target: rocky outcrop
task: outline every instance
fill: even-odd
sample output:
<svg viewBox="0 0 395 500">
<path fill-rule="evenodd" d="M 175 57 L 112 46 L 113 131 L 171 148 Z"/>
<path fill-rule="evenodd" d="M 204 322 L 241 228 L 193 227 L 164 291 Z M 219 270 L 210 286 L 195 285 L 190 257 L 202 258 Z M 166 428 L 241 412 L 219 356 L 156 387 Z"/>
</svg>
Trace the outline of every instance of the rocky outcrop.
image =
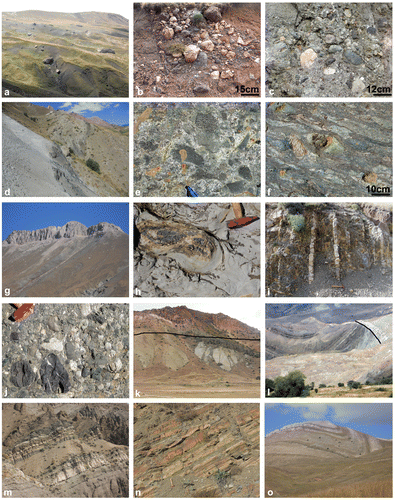
<svg viewBox="0 0 395 500">
<path fill-rule="evenodd" d="M 391 283 L 392 255 L 392 208 L 387 205 L 381 205 L 379 209 L 369 211 L 371 216 L 366 216 L 367 204 L 309 204 L 289 203 L 287 204 L 268 204 L 266 214 L 266 278 L 267 296 L 296 296 L 349 294 L 371 295 L 375 296 L 386 295 Z M 367 277 L 367 271 L 377 270 L 378 276 L 374 279 Z M 354 281 L 347 281 L 348 275 L 358 276 Z M 363 285 L 365 289 L 358 291 Z"/>
<path fill-rule="evenodd" d="M 54 226 L 34 231 L 14 231 L 3 243 L 3 277 L 15 296 L 98 296 L 124 296 L 128 295 L 129 237 L 121 229 L 112 224 L 102 223 L 88 228 L 77 222 L 71 222 L 61 227 Z"/>
<path fill-rule="evenodd" d="M 143 497 L 230 497 L 259 497 L 259 405 L 252 404 L 136 404 L 134 412 L 135 419 L 134 462 L 134 487 L 141 492 Z"/>
<path fill-rule="evenodd" d="M 75 221 L 71 221 L 61 227 L 51 226 L 41 229 L 30 231 L 23 230 L 13 231 L 7 238 L 5 242 L 9 244 L 15 244 L 22 245 L 26 243 L 55 239 L 68 238 L 74 238 L 80 236 L 90 236 L 96 234 L 101 235 L 112 232 L 121 231 L 119 227 L 109 223 L 105 222 L 94 225 L 88 228 L 81 223 Z"/>
<path fill-rule="evenodd" d="M 55 404 L 51 405 L 31 404 L 18 408 L 11 404 L 4 404 L 3 414 L 7 419 L 7 431 L 3 438 L 3 465 L 7 473 L 3 478 L 3 488 L 13 490 L 13 496 L 24 497 L 128 497 L 128 440 L 124 439 L 123 444 L 118 444 L 113 437 L 114 428 L 107 429 L 107 425 L 118 427 L 128 435 L 128 405 L 97 404 L 93 405 L 69 404 Z"/>
</svg>

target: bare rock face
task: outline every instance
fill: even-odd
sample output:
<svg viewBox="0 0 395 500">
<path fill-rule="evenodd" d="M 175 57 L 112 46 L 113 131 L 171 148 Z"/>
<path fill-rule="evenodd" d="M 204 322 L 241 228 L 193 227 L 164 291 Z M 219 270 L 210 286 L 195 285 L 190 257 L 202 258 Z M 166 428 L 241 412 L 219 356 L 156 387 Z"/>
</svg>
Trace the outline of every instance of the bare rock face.
<svg viewBox="0 0 395 500">
<path fill-rule="evenodd" d="M 392 208 L 383 204 L 380 209 L 370 210 L 370 217 L 365 214 L 367 210 L 366 204 L 308 204 L 288 203 L 288 204 L 267 204 L 266 227 L 266 278 L 267 294 L 273 296 L 310 296 L 336 296 L 340 293 L 378 296 L 391 294 L 387 289 L 391 283 L 392 255 Z M 385 219 L 389 223 L 381 222 L 378 218 Z"/>
<path fill-rule="evenodd" d="M 27 405 L 23 412 L 19 412 L 12 404 L 4 404 L 3 415 L 8 424 L 3 443 L 3 470 L 7 470 L 7 474 L 3 477 L 3 488 L 12 490 L 15 497 L 105 497 L 112 498 L 129 496 L 128 447 L 128 406 L 123 404 L 114 405 L 106 404 L 33 404 Z M 125 436 L 121 444 L 117 432 Z"/>
<path fill-rule="evenodd" d="M 192 497 L 259 497 L 259 405 L 253 404 L 135 404 L 134 475 L 135 487 L 141 490 L 142 496 L 183 498 Z"/>
</svg>

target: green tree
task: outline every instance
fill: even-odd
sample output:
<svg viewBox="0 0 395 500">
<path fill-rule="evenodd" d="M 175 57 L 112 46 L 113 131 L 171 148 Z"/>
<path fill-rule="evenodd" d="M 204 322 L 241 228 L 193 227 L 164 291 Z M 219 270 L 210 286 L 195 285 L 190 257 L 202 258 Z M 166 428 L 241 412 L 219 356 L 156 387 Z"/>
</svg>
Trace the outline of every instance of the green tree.
<svg viewBox="0 0 395 500">
<path fill-rule="evenodd" d="M 274 380 L 275 392 L 274 397 L 300 397 L 305 388 L 304 381 L 306 377 L 301 371 L 296 370 L 283 377 L 279 376 Z"/>
<path fill-rule="evenodd" d="M 86 161 L 86 165 L 92 170 L 100 174 L 100 167 L 98 163 L 94 160 L 91 158 L 90 158 Z"/>
</svg>

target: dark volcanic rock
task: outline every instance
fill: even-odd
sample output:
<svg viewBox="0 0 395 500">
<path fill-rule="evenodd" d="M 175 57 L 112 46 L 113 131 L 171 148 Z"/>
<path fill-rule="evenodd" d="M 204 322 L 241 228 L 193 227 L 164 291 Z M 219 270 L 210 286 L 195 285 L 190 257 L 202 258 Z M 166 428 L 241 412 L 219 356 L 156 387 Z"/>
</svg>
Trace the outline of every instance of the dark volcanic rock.
<svg viewBox="0 0 395 500">
<path fill-rule="evenodd" d="M 31 385 L 35 378 L 35 375 L 29 363 L 24 360 L 13 363 L 11 370 L 11 374 L 10 379 L 13 384 L 18 387 L 27 386 Z"/>
<path fill-rule="evenodd" d="M 100 53 L 108 53 L 115 54 L 115 51 L 112 49 L 102 49 L 101 48 Z"/>
<path fill-rule="evenodd" d="M 42 62 L 45 64 L 51 65 L 54 61 L 55 60 L 51 57 L 47 58 Z"/>
<path fill-rule="evenodd" d="M 55 354 L 51 353 L 43 361 L 41 365 L 40 372 L 43 387 L 47 393 L 57 392 L 58 387 L 62 393 L 67 393 L 71 387 L 68 373 L 67 372 Z"/>
</svg>

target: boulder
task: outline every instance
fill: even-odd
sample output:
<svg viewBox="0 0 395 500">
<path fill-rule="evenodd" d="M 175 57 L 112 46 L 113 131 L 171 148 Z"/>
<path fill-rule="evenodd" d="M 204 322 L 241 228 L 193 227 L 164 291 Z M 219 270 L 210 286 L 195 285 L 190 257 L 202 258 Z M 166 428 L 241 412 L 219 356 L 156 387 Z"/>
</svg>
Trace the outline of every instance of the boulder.
<svg viewBox="0 0 395 500">
<path fill-rule="evenodd" d="M 219 8 L 215 6 L 211 6 L 204 11 L 204 17 L 209 21 L 213 22 L 217 22 L 221 21 L 222 17 L 221 13 Z"/>
<path fill-rule="evenodd" d="M 100 53 L 108 53 L 115 54 L 115 51 L 112 49 L 102 49 L 101 48 Z"/>
<path fill-rule="evenodd" d="M 53 64 L 54 60 L 52 57 L 50 57 L 46 58 L 43 62 L 43 64 L 49 64 L 49 65 Z"/>
</svg>

